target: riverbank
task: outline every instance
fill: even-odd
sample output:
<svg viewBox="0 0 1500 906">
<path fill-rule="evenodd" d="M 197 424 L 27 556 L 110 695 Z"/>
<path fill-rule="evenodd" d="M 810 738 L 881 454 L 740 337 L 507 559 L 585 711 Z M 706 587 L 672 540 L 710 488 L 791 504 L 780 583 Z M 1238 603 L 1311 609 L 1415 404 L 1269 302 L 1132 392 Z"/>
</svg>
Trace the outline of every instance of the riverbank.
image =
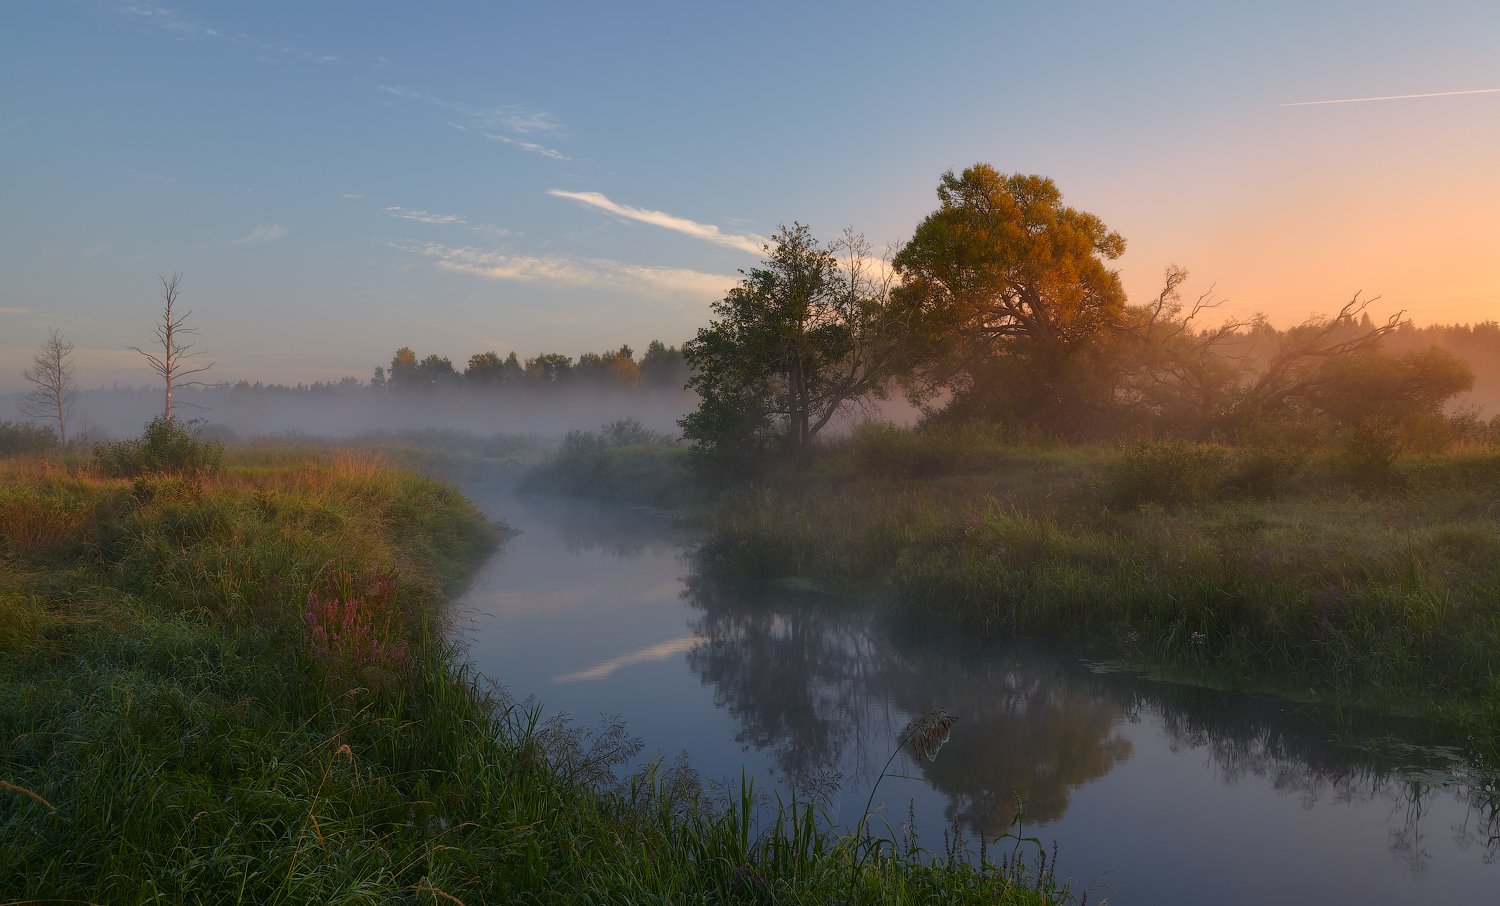
<svg viewBox="0 0 1500 906">
<path fill-rule="evenodd" d="M 737 580 L 794 580 L 842 593 L 884 599 L 905 618 L 943 622 L 994 635 L 1030 635 L 1067 640 L 1096 657 L 1183 680 L 1422 716 L 1449 737 L 1476 735 L 1482 747 L 1500 755 L 1500 452 L 1481 450 L 1434 456 L 1389 456 L 1387 451 L 1244 448 L 1165 442 L 1120 447 L 1019 444 L 984 428 L 931 432 L 872 427 L 820 445 L 809 461 L 772 470 L 752 482 L 697 477 L 682 447 L 639 445 L 617 451 L 598 444 L 583 457 L 562 455 L 539 475 L 548 489 L 603 499 L 652 504 L 651 488 L 677 486 L 667 503 L 698 500 L 692 510 L 709 539 L 701 554 L 707 568 Z"/>
<path fill-rule="evenodd" d="M 478 690 L 444 638 L 444 601 L 497 541 L 497 530 L 452 488 L 358 455 L 303 455 L 282 451 L 234 456 L 218 474 L 107 479 L 80 465 L 16 459 L 0 463 L 0 715 L 0 892 L 16 900 L 318 902 L 628 902 L 677 900 L 732 902 L 919 901 L 1058 902 L 1059 884 L 1021 864 L 983 865 L 826 834 L 800 806 L 779 826 L 752 827 L 745 807 L 708 808 L 681 772 L 648 772 L 615 791 L 601 788 L 609 758 L 537 726 L 535 710 Z"/>
<path fill-rule="evenodd" d="M 907 617 L 952 622 L 981 632 L 1048 636 L 1080 643 L 1097 656 L 1219 685 L 1259 688 L 1426 715 L 1454 731 L 1500 733 L 1500 452 L 1373 461 L 1343 453 L 1295 453 L 1167 443 L 1120 448 L 1011 445 L 978 433 L 930 436 L 882 428 L 831 443 L 807 466 L 722 498 L 709 512 L 708 562 L 731 576 L 806 576 L 834 590 L 886 596 Z"/>
</svg>

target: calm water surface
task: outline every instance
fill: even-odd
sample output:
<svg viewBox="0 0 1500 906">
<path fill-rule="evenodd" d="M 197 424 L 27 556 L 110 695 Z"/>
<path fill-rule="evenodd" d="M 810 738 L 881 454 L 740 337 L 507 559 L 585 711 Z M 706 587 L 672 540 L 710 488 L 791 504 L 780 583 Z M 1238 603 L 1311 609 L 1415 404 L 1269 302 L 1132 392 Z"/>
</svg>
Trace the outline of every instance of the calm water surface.
<svg viewBox="0 0 1500 906">
<path fill-rule="evenodd" d="M 705 777 L 738 784 L 742 769 L 764 790 L 821 789 L 835 820 L 854 825 L 901 731 L 913 717 L 943 707 L 961 720 L 934 762 L 900 759 L 878 790 L 875 827 L 898 836 L 913 817 L 921 845 L 940 851 L 955 826 L 969 839 L 1007 832 L 1019 797 L 1026 810 L 1025 832 L 1059 843 L 1062 873 L 1089 890 L 1089 901 L 1117 904 L 1500 904 L 1500 827 L 1494 801 L 1474 786 L 1453 754 L 1406 744 L 1399 727 L 1367 727 L 1335 733 L 1320 716 L 1285 702 L 1202 690 L 1095 670 L 1060 651 L 1035 644 L 987 642 L 871 616 L 867 609 L 787 586 L 758 592 L 715 584 L 695 570 L 692 537 L 650 513 L 511 495 L 478 483 L 466 490 L 488 512 L 521 530 L 484 569 L 460 603 L 474 664 L 520 699 L 535 694 L 549 714 L 566 713 L 582 728 L 621 718 L 652 754 L 672 761 L 682 752 Z"/>
</svg>

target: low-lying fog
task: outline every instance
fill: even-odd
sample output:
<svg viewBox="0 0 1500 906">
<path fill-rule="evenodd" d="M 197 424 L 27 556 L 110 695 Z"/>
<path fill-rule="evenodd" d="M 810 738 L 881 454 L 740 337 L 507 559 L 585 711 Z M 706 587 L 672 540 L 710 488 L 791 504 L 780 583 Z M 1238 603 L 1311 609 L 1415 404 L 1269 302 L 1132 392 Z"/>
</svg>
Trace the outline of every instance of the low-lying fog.
<svg viewBox="0 0 1500 906">
<path fill-rule="evenodd" d="M 462 387 L 429 393 L 372 392 L 363 388 L 346 391 L 223 388 L 180 391 L 174 394 L 174 410 L 178 419 L 200 419 L 220 437 L 243 438 L 279 434 L 347 438 L 370 432 L 428 429 L 459 431 L 484 436 L 500 433 L 560 436 L 570 430 L 591 430 L 618 418 L 635 417 L 648 429 L 678 435 L 677 420 L 694 406 L 697 398 L 681 390 L 649 394 L 567 389 L 536 393 L 497 394 Z M 136 436 L 149 421 L 163 412 L 163 394 L 159 388 L 87 390 L 79 393 L 70 422 L 72 434 L 90 442 Z M 19 394 L 0 395 L 0 419 L 13 418 Z"/>
</svg>

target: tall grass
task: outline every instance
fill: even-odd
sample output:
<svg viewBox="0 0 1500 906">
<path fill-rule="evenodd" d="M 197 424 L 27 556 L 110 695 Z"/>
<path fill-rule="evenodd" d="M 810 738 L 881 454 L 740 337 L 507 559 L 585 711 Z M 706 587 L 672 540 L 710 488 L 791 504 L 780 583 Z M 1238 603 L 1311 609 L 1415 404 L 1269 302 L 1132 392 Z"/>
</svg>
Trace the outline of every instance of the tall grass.
<svg viewBox="0 0 1500 906">
<path fill-rule="evenodd" d="M 812 465 L 754 489 L 723 496 L 713 512 L 703 556 L 715 570 L 746 578 L 808 576 L 844 591 L 882 596 L 911 615 L 963 624 L 984 632 L 1059 636 L 1081 642 L 1100 654 L 1173 669 L 1205 679 L 1416 709 L 1457 724 L 1476 719 L 1500 733 L 1500 453 L 1483 451 L 1395 459 L 1373 480 L 1362 462 L 1338 452 L 1235 449 L 1209 445 L 1143 444 L 1125 448 L 1018 446 L 972 434 L 928 435 L 882 429 L 830 444 Z"/>
<path fill-rule="evenodd" d="M 713 808 L 694 785 L 659 771 L 644 771 L 615 792 L 597 786 L 601 757 L 580 754 L 576 739 L 537 724 L 536 712 L 484 687 L 454 660 L 443 633 L 444 601 L 495 541 L 495 532 L 455 490 L 360 455 L 236 459 L 233 450 L 218 473 L 110 479 L 82 464 L 0 463 L 0 778 L 0 901 L 331 903 L 820 902 L 1056 902 L 1068 896 L 1053 877 L 1012 865 L 887 850 L 869 858 L 868 842 L 827 833 L 804 806 L 793 802 L 767 824 L 752 822 L 747 799 Z"/>
</svg>

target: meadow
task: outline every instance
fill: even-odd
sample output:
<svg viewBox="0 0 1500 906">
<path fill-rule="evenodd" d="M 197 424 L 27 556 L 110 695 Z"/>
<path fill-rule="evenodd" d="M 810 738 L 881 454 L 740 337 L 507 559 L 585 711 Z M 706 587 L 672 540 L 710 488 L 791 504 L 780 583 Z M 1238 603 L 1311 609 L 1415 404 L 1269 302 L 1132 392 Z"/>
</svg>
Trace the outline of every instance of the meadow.
<svg viewBox="0 0 1500 906">
<path fill-rule="evenodd" d="M 958 846 L 932 854 L 824 829 L 813 807 L 781 802 L 773 819 L 752 820 L 753 782 L 736 801 L 710 801 L 689 769 L 651 765 L 622 778 L 614 770 L 636 747 L 619 738 L 589 739 L 538 719 L 538 705 L 516 701 L 468 669 L 447 635 L 445 601 L 504 536 L 453 488 L 363 453 L 282 446 L 223 450 L 211 444 L 187 445 L 188 471 L 151 461 L 150 434 L 136 446 L 103 450 L 91 461 L 77 454 L 0 459 L 0 776 L 0 901 L 337 903 L 632 902 L 1066 902 L 1072 899 L 1037 848 L 1014 839 L 994 861 Z M 163 450 L 183 440 L 166 432 Z"/>
</svg>

